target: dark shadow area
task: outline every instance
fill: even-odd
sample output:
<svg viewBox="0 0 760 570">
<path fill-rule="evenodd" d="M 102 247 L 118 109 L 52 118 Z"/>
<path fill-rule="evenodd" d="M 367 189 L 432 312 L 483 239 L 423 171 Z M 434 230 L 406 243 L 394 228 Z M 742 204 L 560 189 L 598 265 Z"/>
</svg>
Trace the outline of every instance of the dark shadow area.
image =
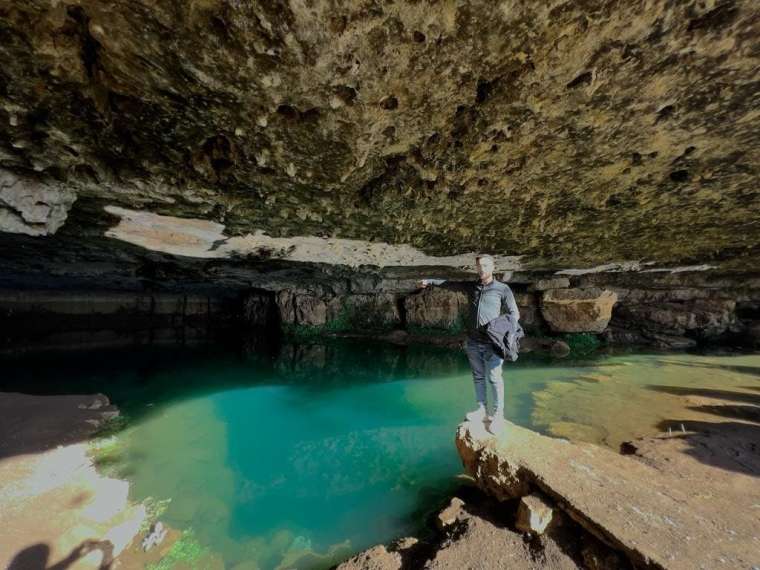
<svg viewBox="0 0 760 570">
<path fill-rule="evenodd" d="M 744 402 L 752 404 L 760 404 L 760 396 L 741 392 L 704 388 L 695 388 L 674 386 L 656 385 L 647 385 L 646 388 L 653 391 L 675 395 L 684 396 L 699 396 L 729 401 Z"/>
<path fill-rule="evenodd" d="M 760 406 L 746 405 L 735 405 L 728 404 L 724 405 L 714 405 L 688 406 L 688 409 L 699 411 L 728 418 L 760 423 Z"/>
<path fill-rule="evenodd" d="M 96 550 L 101 550 L 103 555 L 99 570 L 110 570 L 113 563 L 113 544 L 108 540 L 100 541 L 92 539 L 84 541 L 59 562 L 49 565 L 50 548 L 47 544 L 39 543 L 26 548 L 16 554 L 6 570 L 65 570 L 90 553 Z"/>
<path fill-rule="evenodd" d="M 760 378 L 760 367 L 753 366 L 720 364 L 699 362 L 689 362 L 677 360 L 662 360 L 667 364 L 687 367 L 713 369 L 740 373 L 758 377 Z"/>
<path fill-rule="evenodd" d="M 648 389 L 659 392 L 682 396 L 698 396 L 730 402 L 725 404 L 720 403 L 688 406 L 689 409 L 739 421 L 715 422 L 688 420 L 664 420 L 656 425 L 660 431 L 690 432 L 676 435 L 690 446 L 685 452 L 702 463 L 725 470 L 760 477 L 760 399 L 760 395 L 737 391 L 654 385 L 647 385 Z M 755 386 L 749 389 L 758 390 Z"/>
<path fill-rule="evenodd" d="M 664 420 L 656 426 L 662 431 L 672 430 L 678 432 L 682 424 L 687 433 L 675 435 L 690 446 L 684 452 L 703 464 L 729 471 L 760 477 L 760 425 L 735 421 L 725 422 L 711 422 L 687 420 Z"/>
<path fill-rule="evenodd" d="M 43 452 L 60 446 L 73 444 L 89 439 L 103 421 L 103 412 L 114 410 L 110 406 L 88 409 L 96 399 L 96 395 L 74 395 L 38 396 L 15 393 L 0 393 L 0 460 L 13 456 Z"/>
</svg>

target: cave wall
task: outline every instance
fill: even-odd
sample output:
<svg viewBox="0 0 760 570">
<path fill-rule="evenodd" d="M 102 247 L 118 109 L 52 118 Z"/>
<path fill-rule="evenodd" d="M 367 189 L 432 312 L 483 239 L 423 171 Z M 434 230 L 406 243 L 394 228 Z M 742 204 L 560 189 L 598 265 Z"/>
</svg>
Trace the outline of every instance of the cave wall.
<svg viewBox="0 0 760 570">
<path fill-rule="evenodd" d="M 198 291 L 192 281 L 184 291 L 157 290 L 59 289 L 37 290 L 0 289 L 1 348 L 12 351 L 26 348 L 209 342 L 251 342 L 281 336 L 302 341 L 337 336 L 381 337 L 397 343 L 441 341 L 453 345 L 462 337 L 467 301 L 465 295 L 432 286 L 420 291 L 415 277 L 368 271 L 340 275 L 320 274 L 312 268 L 312 273 L 280 272 L 267 283 L 261 273 L 257 285 Z M 559 276 L 555 274 L 522 272 L 507 275 L 521 314 L 521 324 L 532 341 L 525 347 L 550 349 L 556 339 L 566 339 L 577 333 L 589 334 L 610 345 L 677 349 L 721 345 L 751 347 L 760 346 L 760 274 L 750 273 L 728 277 L 702 272 L 662 273 L 620 272 Z M 428 276 L 446 276 L 445 270 Z"/>
</svg>

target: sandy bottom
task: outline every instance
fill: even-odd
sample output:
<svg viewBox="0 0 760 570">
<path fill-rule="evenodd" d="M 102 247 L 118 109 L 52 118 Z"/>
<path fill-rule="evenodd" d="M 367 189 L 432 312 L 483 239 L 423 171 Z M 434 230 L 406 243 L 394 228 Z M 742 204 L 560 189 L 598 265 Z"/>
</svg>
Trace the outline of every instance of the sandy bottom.
<svg viewBox="0 0 760 570">
<path fill-rule="evenodd" d="M 674 354 L 654 358 L 650 355 L 629 355 L 612 357 L 572 381 L 550 383 L 544 389 L 533 394 L 535 406 L 530 421 L 551 435 L 609 446 L 617 451 L 622 443 L 633 438 L 679 431 L 696 422 L 718 422 L 728 419 L 738 422 L 756 424 L 760 421 L 760 355 L 720 356 L 684 355 Z"/>
</svg>

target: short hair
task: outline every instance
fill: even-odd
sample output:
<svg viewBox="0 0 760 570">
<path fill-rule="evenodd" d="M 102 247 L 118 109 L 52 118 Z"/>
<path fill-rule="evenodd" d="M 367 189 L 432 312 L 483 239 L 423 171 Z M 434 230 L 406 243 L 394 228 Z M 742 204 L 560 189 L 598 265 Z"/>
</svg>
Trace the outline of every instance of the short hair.
<svg viewBox="0 0 760 570">
<path fill-rule="evenodd" d="M 490 260 L 493 265 L 495 265 L 495 261 L 492 255 L 488 254 L 479 254 L 475 257 L 476 262 L 482 259 L 485 259 Z"/>
</svg>

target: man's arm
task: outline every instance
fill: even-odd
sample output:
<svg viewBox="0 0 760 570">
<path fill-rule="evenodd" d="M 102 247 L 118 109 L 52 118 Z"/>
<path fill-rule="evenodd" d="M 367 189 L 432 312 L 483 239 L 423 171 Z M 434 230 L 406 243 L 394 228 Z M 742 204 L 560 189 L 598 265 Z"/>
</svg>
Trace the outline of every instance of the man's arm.
<svg viewBox="0 0 760 570">
<path fill-rule="evenodd" d="M 425 278 L 417 282 L 418 288 L 425 288 L 431 285 L 444 289 L 454 291 L 462 292 L 466 293 L 468 290 L 468 283 L 452 281 L 444 279 L 435 279 Z"/>
<path fill-rule="evenodd" d="M 505 306 L 508 313 L 514 318 L 515 322 L 519 322 L 520 315 L 518 307 L 513 293 L 510 287 L 506 284 L 506 288 L 502 296 L 502 314 L 504 311 Z"/>
</svg>

